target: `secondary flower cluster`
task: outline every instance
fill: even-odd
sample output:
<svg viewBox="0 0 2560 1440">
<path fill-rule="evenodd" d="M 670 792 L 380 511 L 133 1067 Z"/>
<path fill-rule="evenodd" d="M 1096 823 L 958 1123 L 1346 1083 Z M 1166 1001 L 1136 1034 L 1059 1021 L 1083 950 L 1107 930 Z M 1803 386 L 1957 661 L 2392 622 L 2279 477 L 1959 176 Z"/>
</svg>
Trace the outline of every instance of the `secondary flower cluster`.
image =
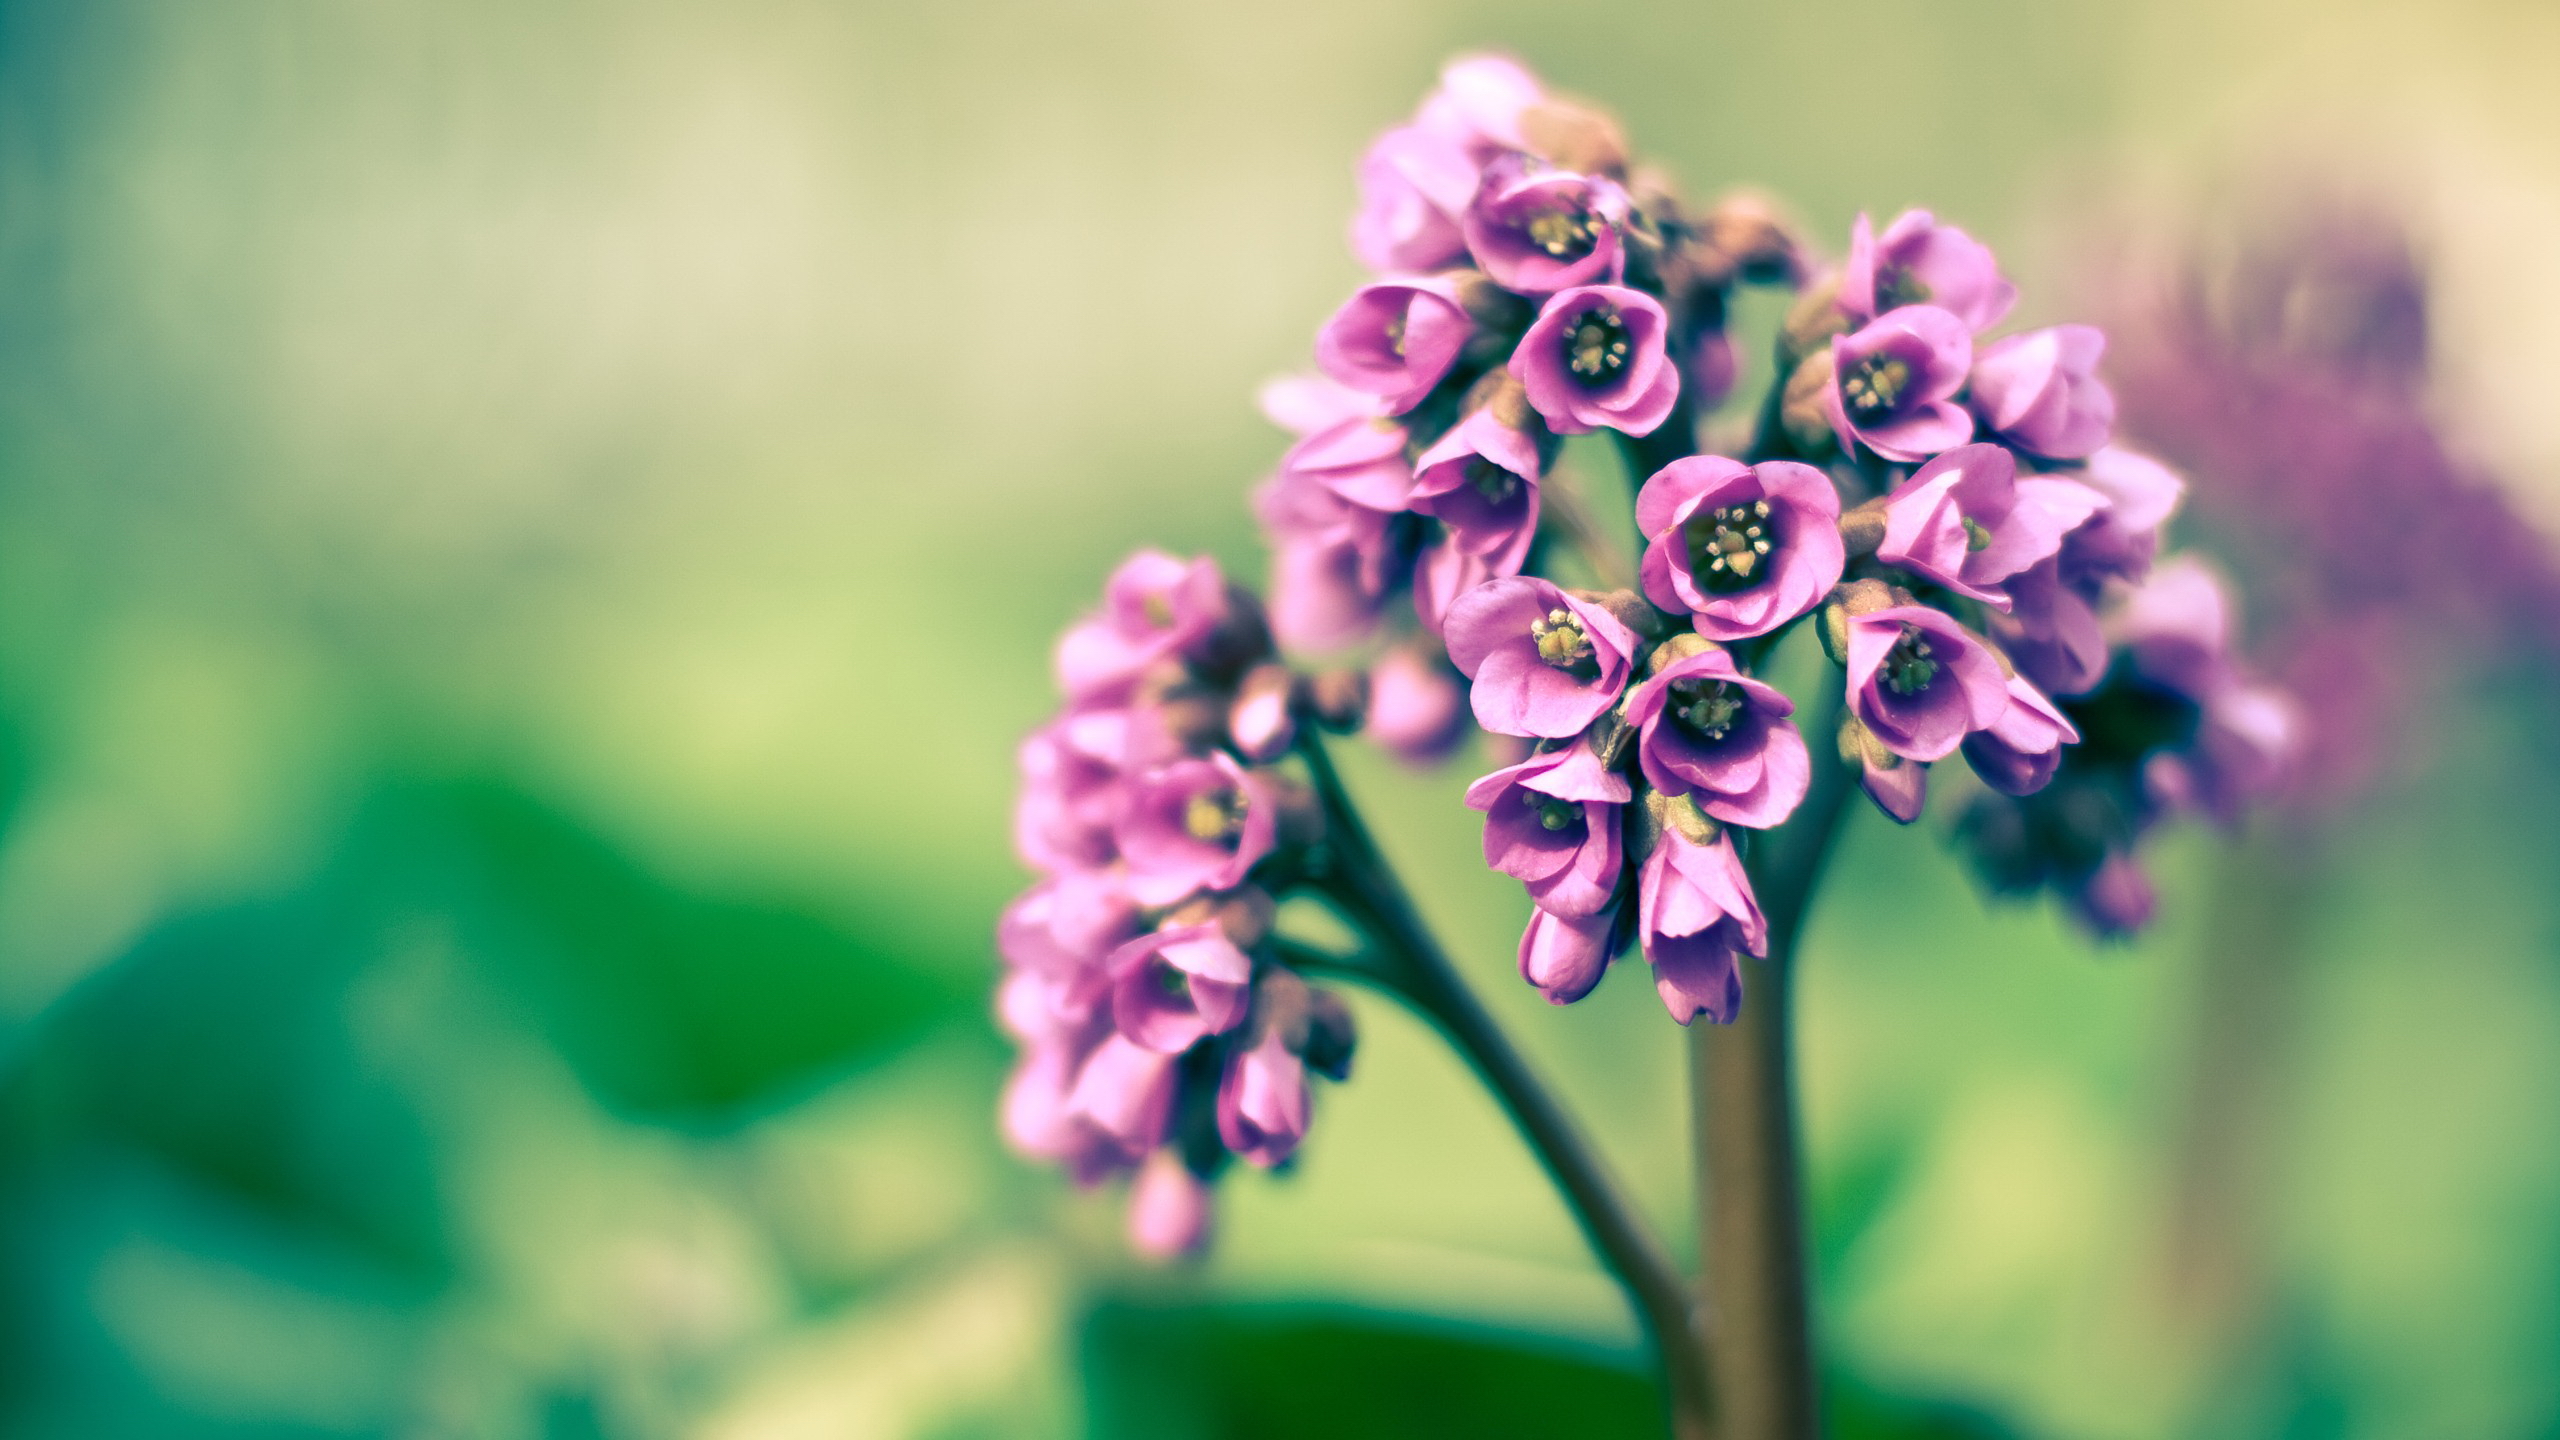
<svg viewBox="0 0 2560 1440">
<path fill-rule="evenodd" d="M 1267 625 L 1255 598 L 1227 583 L 1214 563 L 1140 551 L 1111 576 L 1101 611 L 1072 627 L 1056 651 L 1064 711 L 1022 744 L 1016 847 L 1042 878 L 1000 917 L 997 942 L 1009 969 L 999 994 L 999 1017 L 1024 1050 L 1003 1102 L 1007 1134 L 1025 1152 L 1061 1163 L 1084 1184 L 1138 1169 L 1130 1232 L 1139 1248 L 1162 1255 L 1195 1249 L 1207 1235 L 1210 1181 L 1233 1155 L 1267 1168 L 1287 1161 L 1309 1124 L 1309 1074 L 1347 1075 L 1353 1038 L 1348 1010 L 1270 956 L 1274 874 L 1316 822 L 1301 790 L 1272 766 L 1318 706 L 1317 687 L 1272 661 Z M 1357 694 L 1335 694 L 1332 709 L 1356 708 Z"/>
</svg>

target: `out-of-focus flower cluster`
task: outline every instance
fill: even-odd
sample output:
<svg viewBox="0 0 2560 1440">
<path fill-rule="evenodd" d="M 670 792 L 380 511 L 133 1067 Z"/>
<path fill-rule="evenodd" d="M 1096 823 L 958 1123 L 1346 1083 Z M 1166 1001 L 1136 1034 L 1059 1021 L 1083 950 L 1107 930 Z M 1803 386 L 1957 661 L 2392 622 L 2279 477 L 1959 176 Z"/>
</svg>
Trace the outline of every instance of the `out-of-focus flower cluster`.
<svg viewBox="0 0 2560 1440">
<path fill-rule="evenodd" d="M 1233 1156 L 1267 1168 L 1287 1161 L 1308 1127 L 1311 1074 L 1344 1078 L 1354 1043 L 1348 1010 L 1271 957 L 1275 876 L 1301 854 L 1317 822 L 1302 788 L 1273 767 L 1318 701 L 1314 686 L 1275 663 L 1259 602 L 1224 579 L 1214 562 L 1141 551 L 1110 577 L 1103 607 L 1062 637 L 1055 662 L 1065 709 L 1022 744 L 1016 847 L 1042 878 L 1001 916 L 997 942 L 1007 965 L 998 1014 L 1024 1050 L 1003 1102 L 1006 1133 L 1025 1152 L 1059 1162 L 1084 1184 L 1137 1170 L 1130 1223 L 1136 1245 L 1158 1255 L 1191 1251 L 1206 1240 L 1210 1182 Z M 1358 697 L 1334 676 L 1328 703 L 1336 714 Z"/>
<path fill-rule="evenodd" d="M 1497 57 L 1455 61 L 1411 121 L 1380 136 L 1363 161 L 1353 249 L 1376 272 L 1320 329 L 1314 373 L 1269 386 L 1264 410 L 1299 437 L 1255 499 L 1273 551 L 1269 621 L 1203 563 L 1142 554 L 1114 577 L 1105 610 L 1060 644 L 1067 713 L 1025 747 L 1024 854 L 1048 876 L 1006 916 L 1007 1016 L 1028 1049 L 1011 1101 L 1016 1139 L 1091 1176 L 1147 1161 L 1138 1228 L 1150 1244 L 1196 1236 L 1199 1184 L 1229 1152 L 1272 1164 L 1304 1130 L 1304 1069 L 1330 1059 L 1337 1015 L 1265 951 L 1273 894 L 1300 877 L 1289 826 L 1310 811 L 1276 762 L 1299 724 L 1357 728 L 1416 762 L 1449 754 L 1474 718 L 1514 759 L 1470 786 L 1488 865 L 1523 882 L 1535 906 L 1517 952 L 1523 978 L 1559 1004 L 1580 998 L 1634 945 L 1674 1018 L 1732 1020 L 1742 1000 L 1741 954 L 1766 954 L 1769 932 L 1744 861 L 1750 833 L 1785 824 L 1832 765 L 1853 766 L 1876 805 L 1906 824 L 1922 814 L 1930 767 L 1960 753 L 1981 782 L 1957 830 L 1995 886 L 2056 891 L 2101 932 L 2134 928 L 2151 908 L 2136 849 L 2149 827 L 2180 811 L 2227 818 L 2280 773 L 2294 725 L 2287 703 L 2234 668 L 2227 596 L 2208 570 L 2152 561 L 2184 485 L 2159 463 L 2116 446 L 2101 331 L 2078 325 L 1997 335 L 2017 295 L 1985 245 L 1917 210 L 1878 230 L 1860 216 L 1843 263 L 1818 275 L 1770 206 L 1734 199 L 1694 213 L 1629 158 L 1615 123 Z M 1563 588 L 1553 561 L 1576 549 L 1585 573 L 1608 571 L 1581 507 L 1548 493 L 1562 436 L 1611 431 L 1639 480 L 1635 584 L 1613 591 Z M 1777 339 L 1777 378 L 1741 458 L 1694 453 L 1699 420 L 1735 383 L 1728 302 L 1743 283 L 1800 289 Z M 1784 633 L 1811 617 L 1840 675 L 1818 763 L 1787 696 L 1757 675 Z M 1270 635 L 1291 653 L 1366 654 L 1366 668 L 1307 679 L 1270 660 Z"/>
</svg>

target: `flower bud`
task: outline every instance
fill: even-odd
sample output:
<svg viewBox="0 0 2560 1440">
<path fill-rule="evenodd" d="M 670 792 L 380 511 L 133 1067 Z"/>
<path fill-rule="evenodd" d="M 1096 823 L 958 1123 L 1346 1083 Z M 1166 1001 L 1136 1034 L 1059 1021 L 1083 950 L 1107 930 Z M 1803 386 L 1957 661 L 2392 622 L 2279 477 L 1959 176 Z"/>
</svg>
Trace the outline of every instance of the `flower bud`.
<svg viewBox="0 0 2560 1440">
<path fill-rule="evenodd" d="M 1780 418 L 1783 429 L 1800 454 L 1816 458 L 1828 455 L 1837 443 L 1826 401 L 1835 377 L 1834 363 L 1827 348 L 1807 354 L 1790 372 L 1782 394 Z"/>
<path fill-rule="evenodd" d="M 1173 1150 L 1156 1151 L 1141 1169 L 1130 1194 L 1129 1235 L 1134 1248 L 1150 1257 L 1169 1260 L 1198 1254 L 1207 1244 L 1211 1227 L 1212 1198 L 1209 1186 L 1191 1171 Z"/>
<path fill-rule="evenodd" d="M 1803 270 L 1800 247 L 1778 208 L 1768 197 L 1746 190 L 1721 197 L 1698 225 L 1699 238 L 1693 249 L 1715 257 L 1730 274 L 1753 284 L 1798 284 Z"/>
<path fill-rule="evenodd" d="M 1304 703 L 1310 716 L 1320 727 L 1335 733 L 1350 733 L 1359 729 L 1365 718 L 1370 698 L 1369 676 L 1359 669 L 1335 669 L 1317 673 L 1305 683 Z"/>
<path fill-rule="evenodd" d="M 1228 711 L 1228 733 L 1240 756 L 1254 763 L 1268 763 L 1286 752 L 1295 738 L 1296 678 L 1284 664 L 1266 662 L 1247 672 Z"/>
<path fill-rule="evenodd" d="M 1310 989 L 1307 1034 L 1303 1055 L 1308 1068 L 1337 1082 L 1347 1080 L 1356 1045 L 1356 1030 L 1351 1010 L 1338 996 L 1328 991 Z"/>
<path fill-rule="evenodd" d="M 1557 166 L 1582 173 L 1616 175 L 1623 172 L 1627 156 L 1626 142 L 1616 119 L 1600 110 L 1562 99 L 1550 99 L 1527 108 L 1520 116 L 1520 130 L 1529 150 Z"/>
<path fill-rule="evenodd" d="M 1839 281 L 1836 275 L 1806 288 L 1784 318 L 1779 335 L 1779 354 L 1782 364 L 1793 364 L 1800 359 L 1827 352 L 1830 338 L 1850 332 L 1850 318 L 1838 303 Z"/>
<path fill-rule="evenodd" d="M 1664 615 L 1634 591 L 1621 589 L 1604 593 L 1583 589 L 1566 592 L 1576 599 L 1603 609 L 1636 635 L 1649 639 L 1660 637 L 1665 630 Z"/>
<path fill-rule="evenodd" d="M 1691 631 L 1680 631 L 1668 636 L 1654 649 L 1647 662 L 1648 674 L 1657 674 L 1677 662 L 1707 651 L 1721 648 L 1712 641 Z"/>
<path fill-rule="evenodd" d="M 1838 523 L 1846 556 L 1852 561 L 1873 555 L 1882 543 L 1886 532 L 1887 517 L 1885 501 L 1881 497 L 1868 501 L 1844 513 Z"/>
</svg>

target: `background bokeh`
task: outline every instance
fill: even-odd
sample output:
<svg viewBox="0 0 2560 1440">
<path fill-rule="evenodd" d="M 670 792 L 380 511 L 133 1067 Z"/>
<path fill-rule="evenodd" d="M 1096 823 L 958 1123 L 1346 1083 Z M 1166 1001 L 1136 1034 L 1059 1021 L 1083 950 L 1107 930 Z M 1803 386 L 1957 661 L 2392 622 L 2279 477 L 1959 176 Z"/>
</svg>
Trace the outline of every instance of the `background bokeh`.
<svg viewBox="0 0 2560 1440">
<path fill-rule="evenodd" d="M 1359 1073 L 1330 1091 L 1296 1174 L 1231 1178 L 1212 1259 L 1170 1274 L 1122 1258 L 1116 1204 L 1007 1157 L 990 1118 L 1007 1057 L 987 1015 L 992 914 L 1021 879 L 1007 846 L 1012 743 L 1048 706 L 1046 645 L 1124 549 L 1148 541 L 1260 570 L 1243 495 L 1282 447 L 1250 405 L 1355 277 L 1341 242 L 1355 156 L 1458 49 L 1495 45 L 1606 104 L 1695 192 L 1766 185 L 1836 244 L 1854 212 L 1926 204 L 2000 247 L 2037 323 L 2107 308 L 2104 259 L 2227 238 L 2289 187 L 2351 190 L 2410 227 L 2434 318 L 2432 413 L 2531 520 L 2560 523 L 2551 236 L 2560 229 L 2560 13 L 2538 3 L 1760 4 L 1002 3 L 9 0 L 0 20 L 0 1435 L 1117 1436 L 1653 1433 L 1627 1315 L 1497 1114 L 1415 1022 L 1364 995 Z M 2164 923 L 2138 947 L 2096 952 L 2045 910 L 1983 907 L 1932 827 L 1858 819 L 1809 937 L 1801 1015 L 1823 1336 L 1842 1435 L 2560 1435 L 2560 792 L 2548 655 L 2450 633 L 2392 770 L 2350 808 L 2163 849 Z M 1688 1203 L 1680 1038 L 1633 976 L 1552 1012 L 1508 974 L 1524 901 L 1476 863 L 1460 767 L 1417 777 L 1355 752 L 1350 776 L 1477 982 L 1669 1228 Z M 2218 966 L 2283 958 L 2279 999 L 2236 1001 Z"/>
</svg>

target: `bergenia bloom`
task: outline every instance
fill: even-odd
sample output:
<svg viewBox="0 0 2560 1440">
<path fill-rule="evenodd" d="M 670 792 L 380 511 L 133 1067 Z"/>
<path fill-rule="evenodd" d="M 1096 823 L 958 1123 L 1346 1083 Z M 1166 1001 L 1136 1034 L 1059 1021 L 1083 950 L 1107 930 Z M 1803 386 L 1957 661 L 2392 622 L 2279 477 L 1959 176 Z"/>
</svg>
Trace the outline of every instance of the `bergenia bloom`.
<svg viewBox="0 0 2560 1440">
<path fill-rule="evenodd" d="M 1487 581 L 1459 597 L 1448 612 L 1444 633 L 1450 658 L 1472 681 L 1471 704 L 1480 726 L 1497 733 L 1527 737 L 1570 738 L 1617 703 L 1627 684 L 1637 637 L 1604 607 L 1562 591 L 1544 579 L 1509 577 Z"/>
<path fill-rule="evenodd" d="M 1603 766 L 1587 745 L 1579 743 L 1564 750 L 1547 752 L 1480 778 L 1466 791 L 1466 804 L 1486 814 L 1483 841 L 1487 866 L 1520 881 L 1541 911 L 1564 918 L 1587 919 L 1602 913 L 1613 901 L 1622 862 L 1619 808 L 1633 796 L 1627 778 Z"/>
<path fill-rule="evenodd" d="M 1608 428 L 1632 435 L 1648 435 L 1670 416 L 1679 395 L 1679 370 L 1667 354 L 1668 318 L 1660 302 L 1638 289 L 1599 284 L 1561 291 L 1549 299 L 1509 360 L 1509 372 L 1524 385 L 1529 400 L 1551 429 L 1562 435 Z"/>
<path fill-rule="evenodd" d="M 1977 334 L 1997 324 L 2015 304 L 2016 288 L 2001 275 L 1993 252 L 1960 229 L 1937 223 L 1927 210 L 1910 210 L 1897 217 L 1878 237 L 1864 212 L 1857 216 L 1836 302 L 1852 319 L 1862 323 L 1904 305 L 1928 304 L 1952 313 Z"/>
<path fill-rule="evenodd" d="M 1139 923 L 1137 905 L 1126 891 L 1124 878 L 1112 870 L 1068 870 L 1055 873 L 1014 900 L 998 918 L 997 949 L 1010 966 L 1047 977 L 1066 978 L 1101 970 L 1110 955 L 1135 934 Z"/>
<path fill-rule="evenodd" d="M 1954 751 L 1968 733 L 1990 727 L 2006 712 L 2010 702 L 2006 679 L 1994 655 L 1958 622 L 1932 607 L 1901 604 L 1847 617 L 1846 669 L 1851 711 L 1885 748 L 1909 761 L 1935 761 Z"/>
<path fill-rule="evenodd" d="M 1127 558 L 1108 580 L 1101 612 L 1069 629 L 1058 644 L 1055 661 L 1058 684 L 1073 704 L 1103 703 L 1125 693 L 1140 673 L 1153 664 L 1207 643 L 1228 615 L 1227 586 L 1215 562 L 1205 556 L 1188 562 L 1149 548 Z"/>
<path fill-rule="evenodd" d="M 1287 666 L 1274 662 L 1258 666 L 1243 677 L 1228 711 L 1228 737 L 1239 755 L 1251 763 L 1269 763 L 1287 751 L 1296 737 L 1296 680 Z"/>
<path fill-rule="evenodd" d="M 2105 497 L 2087 485 L 2057 476 L 2017 476 L 2014 456 L 2002 446 L 1977 443 L 1956 447 L 1928 462 L 1885 499 L 1885 532 L 1875 558 L 2004 611 L 2012 607 L 2002 582 L 2060 551 L 2064 536 L 2107 505 Z"/>
<path fill-rule="evenodd" d="M 1369 700 L 1364 732 L 1370 739 L 1409 764 L 1425 765 L 1446 757 L 1464 737 L 1468 720 L 1466 689 L 1436 649 L 1428 654 L 1413 646 L 1397 646 L 1379 658 L 1369 671 Z"/>
<path fill-rule="evenodd" d="M 1147 905 L 1171 905 L 1200 890 L 1233 889 L 1273 847 L 1277 828 L 1269 782 L 1221 752 L 1168 765 L 1133 786 L 1115 834 L 1127 866 L 1129 894 Z"/>
<path fill-rule="evenodd" d="M 2060 762 L 2062 747 L 2079 743 L 2079 732 L 2051 701 L 2023 677 L 2011 676 L 2007 683 L 2009 702 L 2002 715 L 1989 726 L 1966 736 L 1961 744 L 1965 758 L 1980 777 L 1993 788 L 2014 797 L 2036 793 L 2050 782 Z"/>
<path fill-rule="evenodd" d="M 1058 719 L 1027 736 L 1017 752 L 1021 788 L 1017 797 L 1014 830 L 1017 852 L 1025 862 L 1043 869 L 1086 868 L 1107 864 L 1115 854 L 1111 833 L 1126 799 L 1120 763 L 1126 719 L 1113 710 L 1077 712 Z"/>
<path fill-rule="evenodd" d="M 1623 930 L 1630 911 L 1623 901 L 1614 901 L 1597 914 L 1586 917 L 1563 917 L 1535 908 L 1518 947 L 1518 966 L 1523 979 L 1539 990 L 1550 1003 L 1562 1005 L 1579 1000 L 1598 984 L 1611 960 L 1625 945 Z"/>
<path fill-rule="evenodd" d="M 1479 160 L 1528 147 L 1522 117 L 1546 99 L 1542 86 L 1526 68 L 1508 57 L 1491 53 L 1460 56 L 1442 67 L 1439 86 L 1419 106 L 1416 123 L 1426 130 L 1456 142 Z"/>
<path fill-rule="evenodd" d="M 1254 506 L 1273 544 L 1269 624 L 1282 644 L 1294 650 L 1320 652 L 1364 639 L 1372 630 L 1388 593 L 1406 577 L 1413 562 L 1411 523 L 1391 513 L 1346 501 L 1315 477 L 1282 472 L 1255 492 Z"/>
<path fill-rule="evenodd" d="M 1484 559 L 1492 575 L 1518 574 L 1535 538 L 1540 506 L 1539 483 L 1543 469 L 1536 417 L 1513 387 L 1509 399 L 1479 406 L 1418 459 L 1410 501 L 1411 509 L 1442 520 L 1456 546 Z"/>
<path fill-rule="evenodd" d="M 2160 530 L 2176 511 L 2185 493 L 2185 483 L 2177 474 L 2153 458 L 2110 445 L 2089 456 L 2079 478 L 2106 498 L 2108 506 L 2067 538 L 2064 555 L 2067 566 L 2076 573 L 2138 582 L 2148 572 L 2158 545 Z"/>
<path fill-rule="evenodd" d="M 1823 401 L 1834 432 L 1844 450 L 1862 442 L 1887 460 L 1911 463 L 1967 442 L 1973 435 L 1973 418 L 1951 398 L 1964 388 L 1973 357 L 1972 336 L 1964 321 L 1946 310 L 1931 305 L 1907 305 L 1887 312 L 1849 335 L 1833 336 L 1829 343 L 1834 375 Z"/>
<path fill-rule="evenodd" d="M 1254 963 L 1215 922 L 1168 926 L 1124 944 L 1110 958 L 1113 1018 L 1118 1033 L 1141 1046 L 1168 1054 L 1180 1054 L 1202 1038 L 1232 1029 L 1245 1018 Z"/>
<path fill-rule="evenodd" d="M 2150 458 L 2112 446 L 2091 456 L 2078 478 L 2108 500 L 2106 505 L 2065 537 L 2059 555 L 2012 576 L 2002 587 L 2015 604 L 2010 615 L 1993 617 L 1993 633 L 2019 668 L 2050 695 L 2076 695 L 2094 688 L 2104 676 L 2109 651 L 2096 608 L 2109 581 L 2138 582 L 2148 573 L 2163 525 L 2177 507 L 2185 486 L 2174 473 Z"/>
<path fill-rule="evenodd" d="M 1716 648 L 1702 648 L 1665 666 L 1631 692 L 1625 711 L 1625 722 L 1639 730 L 1638 764 L 1647 782 L 1662 795 L 1686 794 L 1710 818 L 1763 830 L 1781 823 L 1803 799 L 1812 776 L 1808 747 L 1789 719 L 1793 703 L 1773 687 L 1738 673 L 1729 654 Z"/>
<path fill-rule="evenodd" d="M 1694 456 L 1675 461 L 1644 482 L 1635 506 L 1636 523 L 1649 542 L 1639 568 L 1645 594 L 1659 609 L 1690 613 L 1696 632 L 1714 640 L 1733 640 L 1764 634 L 1812 609 L 1840 579 L 1846 557 L 1838 529 L 1840 507 L 1837 489 L 1819 469 L 1790 461 L 1771 461 L 1748 467 L 1722 456 Z"/>
<path fill-rule="evenodd" d="M 1132 1186 L 1128 1220 L 1130 1244 L 1140 1253 L 1161 1260 L 1198 1254 L 1208 1244 L 1213 1210 L 1209 1184 L 1196 1175 L 1173 1149 L 1156 1152 L 1141 1166 Z"/>
<path fill-rule="evenodd" d="M 1640 871 L 1638 933 L 1654 974 L 1658 994 L 1675 1020 L 1685 1026 L 1702 1013 L 1717 1023 L 1728 1023 L 1738 1014 L 1741 998 L 1739 953 L 1766 954 L 1768 930 L 1729 836 L 1674 813 Z"/>
<path fill-rule="evenodd" d="M 1389 414 L 1402 414 L 1421 402 L 1451 372 L 1475 327 L 1450 275 L 1384 280 L 1360 287 L 1319 332 L 1315 351 L 1318 365 L 1328 377 L 1355 391 L 1377 397 Z"/>
<path fill-rule="evenodd" d="M 1257 406 L 1268 421 L 1300 438 L 1352 419 L 1374 419 L 1385 415 L 1384 406 L 1376 396 L 1355 390 L 1321 374 L 1292 374 L 1268 380 L 1257 392 Z"/>
<path fill-rule="evenodd" d="M 1067 1113 L 1112 1138 L 1132 1161 L 1146 1154 L 1166 1139 L 1178 1083 L 1178 1057 L 1139 1044 L 1116 1032 L 1105 1037 L 1082 1062 L 1067 1098 Z"/>
<path fill-rule="evenodd" d="M 2136 859 L 2126 852 L 2111 852 L 2070 896 L 2076 911 L 2099 937 L 2118 937 L 2132 934 L 2147 926 L 2157 907 L 2157 895 L 2148 877 Z"/>
<path fill-rule="evenodd" d="M 1343 500 L 1372 510 L 1389 513 L 1405 509 L 1414 480 L 1407 453 L 1410 436 L 1402 425 L 1388 419 L 1348 421 L 1304 437 L 1284 455 L 1281 464 L 1282 475 L 1314 482 Z"/>
<path fill-rule="evenodd" d="M 2090 456 L 2108 443 L 2116 413 L 2113 395 L 2094 373 L 2106 345 L 2104 333 L 2087 325 L 2066 325 L 1996 340 L 1975 358 L 1970 385 L 1970 403 L 1987 427 L 2018 448 L 2052 459 L 2076 459 Z"/>
<path fill-rule="evenodd" d="M 1461 545 L 1454 535 L 1444 532 L 1425 545 L 1413 564 L 1413 599 L 1415 612 L 1424 629 L 1435 635 L 1443 634 L 1451 611 L 1460 599 L 1495 576 L 1489 559 Z"/>
<path fill-rule="evenodd" d="M 1615 285 L 1622 277 L 1625 261 L 1622 231 L 1630 212 L 1627 195 L 1613 180 L 1506 160 L 1488 170 L 1481 188 L 1460 219 L 1460 229 L 1477 263 L 1495 282 L 1517 293 L 1539 295 L 1586 285 Z"/>
<path fill-rule="evenodd" d="M 1381 134 L 1362 158 L 1358 172 L 1360 203 L 1351 226 L 1351 249 L 1368 268 L 1383 273 L 1430 271 L 1463 259 L 1466 247 L 1457 219 L 1475 195 L 1482 168 L 1463 142 L 1420 125 L 1407 125 Z"/>
</svg>

